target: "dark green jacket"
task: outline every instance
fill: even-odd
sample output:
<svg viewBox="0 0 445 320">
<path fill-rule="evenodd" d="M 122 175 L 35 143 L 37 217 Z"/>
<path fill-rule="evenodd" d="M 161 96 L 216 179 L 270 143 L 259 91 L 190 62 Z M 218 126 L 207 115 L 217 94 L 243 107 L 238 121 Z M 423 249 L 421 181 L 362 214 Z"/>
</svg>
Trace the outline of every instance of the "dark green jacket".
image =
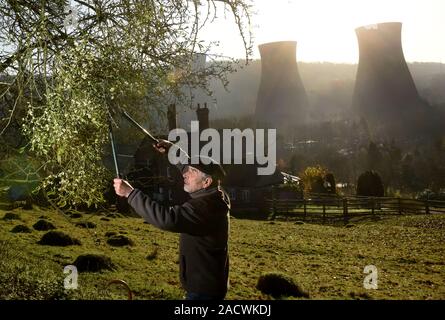
<svg viewBox="0 0 445 320">
<path fill-rule="evenodd" d="M 179 259 L 180 269 L 180 278 L 183 288 L 188 292 L 203 294 L 224 296 L 227 291 L 229 269 L 228 246 L 229 218 L 229 207 L 222 194 L 216 186 L 207 190 L 203 189 L 190 194 L 191 198 L 181 205 L 167 207 L 161 205 L 136 188 L 129 195 L 128 202 L 138 214 L 151 224 L 163 230 L 180 233 L 180 255 Z"/>
</svg>

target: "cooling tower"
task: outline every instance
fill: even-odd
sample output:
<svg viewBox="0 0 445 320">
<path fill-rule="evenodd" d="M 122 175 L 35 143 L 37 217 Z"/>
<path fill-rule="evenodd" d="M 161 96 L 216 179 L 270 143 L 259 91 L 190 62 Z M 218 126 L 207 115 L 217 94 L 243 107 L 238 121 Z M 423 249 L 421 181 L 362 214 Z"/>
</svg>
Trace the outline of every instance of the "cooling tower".
<svg viewBox="0 0 445 320">
<path fill-rule="evenodd" d="M 307 95 L 300 77 L 296 60 L 296 47 L 297 43 L 294 41 L 283 41 L 259 45 L 262 69 L 261 74 L 261 79 L 257 99 L 255 116 L 258 128 L 284 128 L 304 122 L 307 111 L 308 103 Z"/>
<path fill-rule="evenodd" d="M 353 107 L 357 114 L 367 120 L 370 124 L 385 127 L 385 131 L 397 132 L 399 133 L 419 119 L 415 119 L 418 115 L 423 117 L 423 105 L 410 72 L 403 53 L 401 38 L 401 32 L 402 24 L 397 22 L 390 22 L 361 27 L 356 29 L 359 47 L 359 62 L 353 99 Z"/>
</svg>

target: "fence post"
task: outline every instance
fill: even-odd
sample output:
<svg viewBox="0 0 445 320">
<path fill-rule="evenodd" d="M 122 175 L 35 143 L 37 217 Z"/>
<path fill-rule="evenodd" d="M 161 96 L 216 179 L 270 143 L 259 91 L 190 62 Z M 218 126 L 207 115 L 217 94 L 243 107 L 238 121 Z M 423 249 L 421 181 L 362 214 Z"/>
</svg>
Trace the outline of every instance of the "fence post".
<svg viewBox="0 0 445 320">
<path fill-rule="evenodd" d="M 401 199 L 402 198 L 398 197 L 398 212 L 400 216 L 402 214 L 402 210 Z"/>
<path fill-rule="evenodd" d="M 303 202 L 304 214 L 304 219 L 306 222 L 307 217 L 307 213 L 306 200 L 307 199 L 303 198 Z"/>
<path fill-rule="evenodd" d="M 374 213 L 375 209 L 375 203 L 374 198 L 371 198 L 372 211 L 372 215 L 374 215 L 375 211 Z"/>
<path fill-rule="evenodd" d="M 323 224 L 325 224 L 326 218 L 326 206 L 324 198 L 322 201 L 323 201 Z"/>
<path fill-rule="evenodd" d="M 343 213 L 344 223 L 347 224 L 348 222 L 348 207 L 347 198 L 343 198 Z"/>
<path fill-rule="evenodd" d="M 425 210 L 426 214 L 430 214 L 429 202 L 428 199 L 425 201 Z"/>
<path fill-rule="evenodd" d="M 276 204 L 277 206 L 276 191 L 275 186 L 272 186 L 272 215 L 271 220 L 274 220 L 277 213 L 276 210 L 277 212 Z"/>
</svg>

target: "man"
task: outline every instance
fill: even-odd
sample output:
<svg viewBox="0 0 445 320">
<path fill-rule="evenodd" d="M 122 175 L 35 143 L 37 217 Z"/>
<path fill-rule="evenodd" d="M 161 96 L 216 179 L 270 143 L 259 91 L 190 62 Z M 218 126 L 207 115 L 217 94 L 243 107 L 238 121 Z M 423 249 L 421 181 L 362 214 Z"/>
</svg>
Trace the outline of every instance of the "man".
<svg viewBox="0 0 445 320">
<path fill-rule="evenodd" d="M 229 268 L 228 247 L 229 217 L 229 208 L 228 201 L 224 199 L 224 193 L 219 190 L 219 182 L 225 176 L 225 172 L 217 162 L 211 159 L 211 164 L 203 164 L 202 157 L 198 157 L 199 163 L 194 165 L 192 161 L 188 161 L 189 165 L 178 165 L 183 174 L 184 182 L 184 190 L 189 193 L 191 198 L 181 205 L 167 207 L 161 205 L 139 190 L 132 187 L 127 181 L 120 179 L 114 179 L 114 187 L 117 195 L 127 198 L 129 205 L 142 217 L 151 224 L 163 230 L 180 233 L 180 247 L 179 251 L 180 279 L 188 300 L 213 300 L 224 299 L 227 292 Z M 174 144 L 165 140 L 161 140 L 156 144 L 152 146 L 161 153 L 165 153 Z"/>
</svg>

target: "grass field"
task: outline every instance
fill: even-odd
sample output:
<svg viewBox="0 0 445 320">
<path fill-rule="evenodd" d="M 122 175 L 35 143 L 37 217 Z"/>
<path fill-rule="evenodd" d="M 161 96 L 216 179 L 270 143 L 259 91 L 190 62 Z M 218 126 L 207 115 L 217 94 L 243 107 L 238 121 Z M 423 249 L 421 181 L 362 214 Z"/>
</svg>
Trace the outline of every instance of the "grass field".
<svg viewBox="0 0 445 320">
<path fill-rule="evenodd" d="M 260 221 L 231 218 L 230 249 L 231 269 L 228 299 L 273 299 L 255 288 L 260 274 L 267 272 L 280 272 L 291 276 L 304 290 L 308 291 L 311 299 L 445 299 L 445 215 L 420 215 L 416 216 L 398 216 L 372 221 L 364 221 L 344 226 L 321 225 L 289 221 Z M 118 285 L 106 286 L 111 279 L 122 279 L 128 283 L 134 294 L 134 299 L 182 299 L 184 292 L 180 287 L 178 275 L 178 235 L 164 232 L 144 223 L 142 219 L 117 216 L 109 212 L 81 213 L 81 217 L 71 218 L 60 212 L 35 207 L 31 210 L 16 209 L 7 211 L 0 209 L 0 299 L 127 299 L 126 290 Z M 114 271 L 79 273 L 77 290 L 64 290 L 64 266 L 72 264 L 79 255 L 87 253 L 100 254 L 110 257 L 116 267 Z M 46 231 L 36 231 L 31 227 L 43 216 L 55 225 L 58 231 L 62 231 L 80 240 L 81 245 L 63 247 L 49 246 L 37 244 Z M 363 284 L 366 274 L 362 272 L 367 265 L 376 265 L 378 273 L 378 290 L 364 289 Z M 133 246 L 113 247 L 106 243 L 106 232 L 113 232 L 125 235 L 135 242 Z M 20 224 L 27 225 L 32 233 L 10 233 L 11 229 Z M 94 222 L 98 226 L 93 229 L 80 228 L 74 224 L 81 221 Z M 21 220 L 2 220 L 6 212 L 16 213 Z"/>
</svg>

